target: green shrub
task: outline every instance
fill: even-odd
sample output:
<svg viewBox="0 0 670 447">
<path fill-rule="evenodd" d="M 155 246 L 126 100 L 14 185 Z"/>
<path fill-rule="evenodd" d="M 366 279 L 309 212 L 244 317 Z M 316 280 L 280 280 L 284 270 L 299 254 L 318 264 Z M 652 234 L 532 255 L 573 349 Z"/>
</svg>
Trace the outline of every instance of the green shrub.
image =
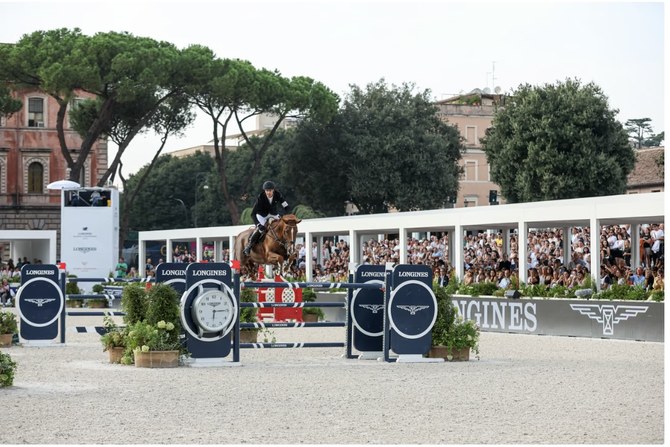
<svg viewBox="0 0 670 447">
<path fill-rule="evenodd" d="M 0 314 L 0 334 L 16 334 L 18 331 L 18 326 L 16 316 L 13 312 L 6 311 L 2 311 Z"/>
<path fill-rule="evenodd" d="M 146 295 L 147 299 L 147 308 L 145 318 L 146 322 L 151 325 L 155 325 L 160 321 L 171 322 L 177 327 L 177 331 L 180 331 L 179 303 L 180 295 L 168 284 L 160 283 L 152 286 Z"/>
<path fill-rule="evenodd" d="M 121 305 L 123 310 L 126 315 L 123 318 L 124 322 L 129 325 L 144 320 L 146 315 L 147 307 L 147 294 L 144 286 L 139 283 L 131 283 L 122 291 Z"/>
<path fill-rule="evenodd" d="M 662 290 L 655 290 L 651 292 L 650 297 L 653 301 L 658 302 L 664 301 L 664 291 Z"/>
<path fill-rule="evenodd" d="M 102 294 L 104 291 L 104 286 L 101 284 L 95 284 L 92 288 L 93 293 L 100 294 Z"/>
<path fill-rule="evenodd" d="M 74 282 L 68 282 L 67 281 L 65 290 L 67 295 L 74 294 L 81 294 L 81 291 L 78 285 L 78 283 Z M 68 275 L 68 278 L 75 278 L 78 276 L 74 275 Z"/>
<path fill-rule="evenodd" d="M 257 308 L 250 307 L 248 308 L 240 308 L 240 322 L 245 323 L 253 323 L 257 322 Z M 240 302 L 257 302 L 257 294 L 255 289 L 243 288 L 241 293 Z"/>
<path fill-rule="evenodd" d="M 10 355 L 5 353 L 0 352 L 0 387 L 7 387 L 13 385 L 14 376 L 17 365 L 12 359 Z"/>
</svg>

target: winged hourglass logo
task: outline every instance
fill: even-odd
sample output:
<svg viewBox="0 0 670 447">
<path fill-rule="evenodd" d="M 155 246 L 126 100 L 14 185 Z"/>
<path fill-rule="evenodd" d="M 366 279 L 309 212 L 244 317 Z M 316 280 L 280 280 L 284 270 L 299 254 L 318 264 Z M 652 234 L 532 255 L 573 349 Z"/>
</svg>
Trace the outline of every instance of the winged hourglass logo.
<svg viewBox="0 0 670 447">
<path fill-rule="evenodd" d="M 43 305 L 53 301 L 55 301 L 55 299 L 49 298 L 30 298 L 25 300 L 25 301 L 30 302 L 35 304 L 39 307 L 43 307 Z"/>
<path fill-rule="evenodd" d="M 410 313 L 410 315 L 415 315 L 417 311 L 420 311 L 428 308 L 430 306 L 422 305 L 398 305 L 397 307 Z"/>
<path fill-rule="evenodd" d="M 377 314 L 379 310 L 383 309 L 384 306 L 381 304 L 361 304 L 360 307 L 370 310 L 373 314 Z"/>
<path fill-rule="evenodd" d="M 647 312 L 649 306 L 623 305 L 618 305 L 606 304 L 602 305 L 596 304 L 570 304 L 572 309 L 602 324 L 603 326 L 603 335 L 613 335 L 614 325 L 620 322 L 636 316 L 639 314 Z"/>
</svg>

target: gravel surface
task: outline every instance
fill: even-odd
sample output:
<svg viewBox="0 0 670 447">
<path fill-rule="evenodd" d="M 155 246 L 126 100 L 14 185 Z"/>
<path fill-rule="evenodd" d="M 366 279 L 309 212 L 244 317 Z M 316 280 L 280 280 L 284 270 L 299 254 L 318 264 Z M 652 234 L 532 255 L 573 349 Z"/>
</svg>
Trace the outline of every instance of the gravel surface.
<svg viewBox="0 0 670 447">
<path fill-rule="evenodd" d="M 331 348 L 242 350 L 240 367 L 149 369 L 109 364 L 96 335 L 67 333 L 67 344 L 51 347 L 12 347 L 6 350 L 19 365 L 13 387 L 0 389 L 2 420 L 0 444 L 455 444 L 662 444 L 664 440 L 664 344 L 656 343 L 492 333 L 482 333 L 480 360 L 456 363 L 403 364 L 343 359 L 343 349 Z M 324 341 L 345 341 L 344 328 L 274 329 L 277 342 Z M 79 317 L 67 324 L 98 326 L 101 318 Z"/>
</svg>

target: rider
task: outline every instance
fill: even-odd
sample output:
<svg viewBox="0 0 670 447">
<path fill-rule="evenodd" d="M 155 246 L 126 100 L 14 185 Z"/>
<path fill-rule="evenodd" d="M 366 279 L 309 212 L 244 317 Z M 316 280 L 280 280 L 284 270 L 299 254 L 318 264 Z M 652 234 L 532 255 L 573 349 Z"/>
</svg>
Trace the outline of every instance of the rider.
<svg viewBox="0 0 670 447">
<path fill-rule="evenodd" d="M 254 232 L 251 236 L 243 252 L 246 256 L 250 255 L 251 250 L 255 243 L 259 240 L 266 230 L 265 224 L 270 217 L 278 218 L 280 215 L 288 212 L 288 204 L 285 200 L 280 191 L 276 190 L 275 185 L 272 181 L 265 181 L 262 186 L 264 191 L 258 196 L 251 213 L 256 227 Z M 280 204 L 283 210 L 283 213 L 277 213 L 277 205 Z"/>
</svg>

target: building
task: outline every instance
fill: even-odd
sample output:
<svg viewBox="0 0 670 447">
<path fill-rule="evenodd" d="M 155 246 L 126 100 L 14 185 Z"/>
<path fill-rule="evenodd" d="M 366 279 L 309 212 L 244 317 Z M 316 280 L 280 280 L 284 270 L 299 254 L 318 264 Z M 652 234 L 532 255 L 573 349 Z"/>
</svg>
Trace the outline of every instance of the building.
<svg viewBox="0 0 670 447">
<path fill-rule="evenodd" d="M 454 207 L 461 207 L 490 205 L 491 191 L 495 191 L 495 197 L 498 203 L 504 203 L 503 198 L 498 195 L 499 186 L 491 181 L 489 165 L 482 147 L 480 140 L 492 123 L 497 107 L 504 105 L 505 96 L 499 93 L 491 94 L 476 89 L 469 93 L 451 97 L 437 102 L 436 105 L 439 109 L 439 117 L 449 124 L 457 127 L 461 134 L 466 150 L 458 164 L 464 168 L 464 172 L 460 180 L 458 194 Z"/>
<path fill-rule="evenodd" d="M 664 147 L 651 147 L 649 148 L 642 148 L 635 151 L 636 157 L 636 162 L 633 171 L 628 175 L 627 182 L 627 194 L 633 194 L 664 191 L 664 167 L 661 163 L 664 152 Z"/>
<path fill-rule="evenodd" d="M 5 263 L 8 258 L 8 243 L 3 241 L 3 232 L 10 230 L 56 230 L 60 233 L 60 190 L 47 190 L 48 183 L 68 178 L 67 164 L 62 154 L 56 128 L 58 105 L 54 98 L 40 91 L 28 90 L 14 95 L 24 103 L 20 111 L 8 117 L 0 117 L 0 259 Z M 94 146 L 81 172 L 79 183 L 83 186 L 94 186 L 108 168 L 108 153 L 106 140 L 99 140 Z M 64 123 L 65 129 L 65 142 L 73 159 L 78 156 L 82 141 L 81 137 L 70 128 L 69 120 L 66 116 Z M 82 91 L 73 102 L 89 96 Z M 30 252 L 24 254 L 32 261 Z"/>
</svg>

